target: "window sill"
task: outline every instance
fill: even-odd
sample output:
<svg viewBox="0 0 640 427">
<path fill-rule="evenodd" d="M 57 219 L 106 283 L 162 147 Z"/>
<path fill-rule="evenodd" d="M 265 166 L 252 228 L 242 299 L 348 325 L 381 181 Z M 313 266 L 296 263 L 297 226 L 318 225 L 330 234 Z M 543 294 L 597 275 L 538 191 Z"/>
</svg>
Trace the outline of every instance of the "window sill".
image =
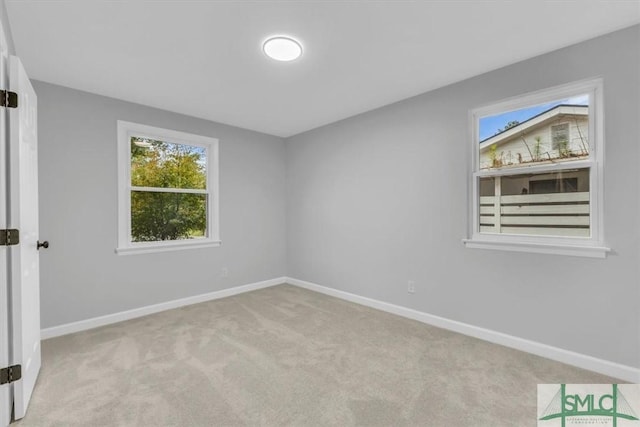
<svg viewBox="0 0 640 427">
<path fill-rule="evenodd" d="M 204 248 L 221 246 L 221 241 L 209 240 L 204 241 L 175 242 L 167 243 L 160 243 L 140 244 L 135 246 L 121 247 L 116 248 L 115 251 L 118 255 L 132 255 L 153 253 L 183 250 Z"/>
<path fill-rule="evenodd" d="M 574 245 L 538 243 L 524 242 L 514 242 L 494 241 L 474 239 L 463 239 L 463 243 L 468 248 L 523 252 L 574 256 L 596 258 L 606 258 L 611 249 L 607 247 L 597 246 Z"/>
</svg>

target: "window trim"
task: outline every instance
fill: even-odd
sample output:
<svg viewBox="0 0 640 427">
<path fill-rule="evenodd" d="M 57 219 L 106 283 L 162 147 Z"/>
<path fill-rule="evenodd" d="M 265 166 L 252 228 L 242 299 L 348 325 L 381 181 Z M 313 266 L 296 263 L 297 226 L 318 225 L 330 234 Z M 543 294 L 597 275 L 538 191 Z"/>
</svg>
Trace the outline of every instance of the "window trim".
<svg viewBox="0 0 640 427">
<path fill-rule="evenodd" d="M 221 245 L 219 230 L 219 139 L 119 120 L 117 120 L 117 129 L 118 189 L 118 235 L 116 253 L 120 255 L 140 254 L 209 247 L 216 247 Z M 191 193 L 207 194 L 207 237 L 191 240 L 181 240 L 150 242 L 132 242 L 131 235 L 131 191 L 144 187 L 131 186 L 130 137 L 145 137 L 180 144 L 203 147 L 207 149 L 207 190 L 160 189 L 153 187 L 153 192 Z"/>
<path fill-rule="evenodd" d="M 473 109 L 469 111 L 471 160 L 468 169 L 468 221 L 467 238 L 462 240 L 466 247 L 475 248 L 594 257 L 604 258 L 610 250 L 604 243 L 603 199 L 604 183 L 603 177 L 604 159 L 604 135 L 603 82 L 601 77 L 562 85 L 510 98 Z M 553 172 L 587 167 L 590 171 L 590 199 L 591 237 L 566 237 L 479 233 L 479 177 L 513 175 L 524 173 L 534 173 Z M 480 169 L 479 118 L 584 94 L 590 95 L 589 116 L 589 159 L 521 167 L 512 167 L 489 171 Z"/>
</svg>

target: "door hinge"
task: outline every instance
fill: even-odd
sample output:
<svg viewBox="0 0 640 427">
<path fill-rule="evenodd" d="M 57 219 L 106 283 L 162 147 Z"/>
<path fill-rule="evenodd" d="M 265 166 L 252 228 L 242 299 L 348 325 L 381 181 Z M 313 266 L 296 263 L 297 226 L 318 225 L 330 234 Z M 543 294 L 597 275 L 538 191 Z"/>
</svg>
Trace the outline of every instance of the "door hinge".
<svg viewBox="0 0 640 427">
<path fill-rule="evenodd" d="M 0 385 L 14 382 L 20 380 L 22 376 L 21 373 L 21 365 L 14 365 L 6 368 L 0 369 Z"/>
<path fill-rule="evenodd" d="M 4 107 L 13 108 L 18 108 L 18 97 L 17 93 L 10 91 L 0 90 L 0 106 Z"/>
<path fill-rule="evenodd" d="M 19 244 L 19 230 L 15 229 L 2 229 L 0 232 L 0 246 L 8 246 L 15 245 Z"/>
</svg>

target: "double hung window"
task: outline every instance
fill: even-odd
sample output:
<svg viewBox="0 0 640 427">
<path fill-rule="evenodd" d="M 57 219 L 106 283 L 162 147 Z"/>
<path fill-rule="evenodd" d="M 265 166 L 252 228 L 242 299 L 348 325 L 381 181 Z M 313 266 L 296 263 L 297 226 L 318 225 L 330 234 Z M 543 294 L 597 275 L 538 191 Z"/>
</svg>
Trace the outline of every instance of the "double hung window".
<svg viewBox="0 0 640 427">
<path fill-rule="evenodd" d="M 470 225 L 469 236 L 464 243 L 470 247 L 604 257 L 608 249 L 603 246 L 602 190 L 603 151 L 602 82 L 598 79 L 558 87 L 485 106 L 472 111 L 472 152 Z"/>
<path fill-rule="evenodd" d="M 127 122 L 118 121 L 119 180 L 119 234 L 118 253 L 147 252 L 219 245 L 218 225 L 217 172 L 217 159 L 218 141 L 212 138 Z"/>
</svg>

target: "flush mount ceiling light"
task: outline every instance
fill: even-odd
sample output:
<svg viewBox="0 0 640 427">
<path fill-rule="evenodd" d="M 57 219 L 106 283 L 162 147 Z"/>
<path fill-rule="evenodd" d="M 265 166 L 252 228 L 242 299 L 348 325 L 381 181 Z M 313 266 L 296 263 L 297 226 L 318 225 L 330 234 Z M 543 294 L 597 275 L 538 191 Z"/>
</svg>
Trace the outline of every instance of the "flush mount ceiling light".
<svg viewBox="0 0 640 427">
<path fill-rule="evenodd" d="M 275 60 L 280 61 L 292 61 L 300 57 L 302 53 L 302 47 L 300 43 L 292 38 L 283 36 L 278 36 L 276 37 L 272 37 L 266 40 L 263 45 L 263 50 L 266 55 Z"/>
</svg>

